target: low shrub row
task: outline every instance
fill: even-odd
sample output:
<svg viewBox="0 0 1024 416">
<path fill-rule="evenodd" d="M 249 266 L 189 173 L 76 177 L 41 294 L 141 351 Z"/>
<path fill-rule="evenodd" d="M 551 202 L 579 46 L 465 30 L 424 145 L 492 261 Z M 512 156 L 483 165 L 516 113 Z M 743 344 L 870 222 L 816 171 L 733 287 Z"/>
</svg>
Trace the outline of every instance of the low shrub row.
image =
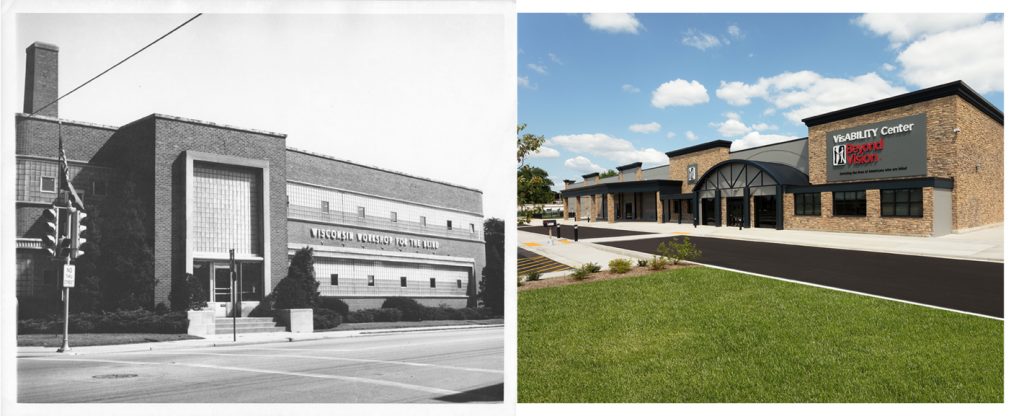
<svg viewBox="0 0 1024 416">
<path fill-rule="evenodd" d="M 69 321 L 69 333 L 158 333 L 171 334 L 186 333 L 188 328 L 188 321 L 186 312 L 178 312 L 158 313 L 142 309 L 124 311 L 71 314 Z M 59 333 L 63 331 L 63 320 L 59 317 L 44 317 L 18 320 L 18 334 L 48 334 Z"/>
<path fill-rule="evenodd" d="M 439 307 L 427 307 L 421 305 L 419 310 L 408 314 L 397 308 L 388 307 L 379 309 L 367 309 L 351 312 L 344 318 L 344 322 L 349 323 L 382 322 L 417 321 L 430 320 L 467 320 L 484 319 L 492 317 L 494 312 L 489 308 L 461 308 Z"/>
</svg>

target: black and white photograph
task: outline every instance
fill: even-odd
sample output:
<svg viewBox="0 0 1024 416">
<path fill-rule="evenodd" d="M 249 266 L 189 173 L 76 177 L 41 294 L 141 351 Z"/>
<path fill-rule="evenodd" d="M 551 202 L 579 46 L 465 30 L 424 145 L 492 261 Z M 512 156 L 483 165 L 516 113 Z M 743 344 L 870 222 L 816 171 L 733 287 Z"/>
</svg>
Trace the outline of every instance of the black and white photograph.
<svg viewBox="0 0 1024 416">
<path fill-rule="evenodd" d="M 512 206 L 514 99 L 511 2 L 459 5 L 383 2 L 335 4 L 316 9 L 179 11 L 69 12 L 4 11 L 4 187 L 13 186 L 12 259 L 4 284 L 5 381 L 5 401 L 22 405 L 64 403 L 499 403 L 505 402 L 505 223 Z"/>
</svg>

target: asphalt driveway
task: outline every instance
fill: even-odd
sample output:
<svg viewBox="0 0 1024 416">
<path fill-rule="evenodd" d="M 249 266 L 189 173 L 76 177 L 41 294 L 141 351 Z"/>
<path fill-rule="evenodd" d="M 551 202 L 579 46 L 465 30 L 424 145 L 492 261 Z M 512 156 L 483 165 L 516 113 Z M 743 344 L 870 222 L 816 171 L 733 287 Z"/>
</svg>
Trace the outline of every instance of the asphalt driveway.
<svg viewBox="0 0 1024 416">
<path fill-rule="evenodd" d="M 689 237 L 703 252 L 702 263 L 898 299 L 1003 318 L 1004 271 L 1002 263 L 973 261 L 846 250 L 713 238 Z M 604 245 L 655 254 L 659 244 L 672 238 L 659 238 L 599 243 Z"/>
</svg>

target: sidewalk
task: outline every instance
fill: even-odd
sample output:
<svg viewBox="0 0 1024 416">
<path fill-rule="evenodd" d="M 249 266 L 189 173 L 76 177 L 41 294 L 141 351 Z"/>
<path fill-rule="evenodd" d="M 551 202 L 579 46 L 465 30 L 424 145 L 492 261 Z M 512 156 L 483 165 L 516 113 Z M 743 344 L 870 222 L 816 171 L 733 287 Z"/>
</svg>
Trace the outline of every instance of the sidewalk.
<svg viewBox="0 0 1024 416">
<path fill-rule="evenodd" d="M 618 239 L 626 239 L 649 238 L 656 235 L 645 235 L 621 237 L 613 237 L 575 242 L 570 239 L 561 239 L 549 238 L 548 236 L 529 232 L 517 231 L 518 247 L 531 251 L 555 261 L 577 269 L 584 264 L 590 262 L 598 263 L 605 270 L 609 261 L 618 258 L 646 259 L 652 256 L 641 253 L 633 254 L 614 248 L 592 243 L 594 241 L 610 241 Z M 566 276 L 570 274 L 572 270 L 545 273 L 540 277 L 543 279 Z"/>
<path fill-rule="evenodd" d="M 55 348 L 49 347 L 18 347 L 17 353 L 18 357 L 56 356 L 63 355 L 82 355 L 104 353 L 146 351 L 193 348 L 219 347 L 314 340 L 376 335 L 383 335 L 392 333 L 491 328 L 505 326 L 502 324 L 490 325 L 466 325 L 396 328 L 365 330 L 335 331 L 306 333 L 277 332 L 273 333 L 258 333 L 238 334 L 237 341 L 232 341 L 232 334 L 215 335 L 203 339 L 99 346 L 75 347 L 72 338 L 71 353 L 67 354 L 57 353 Z"/>
<path fill-rule="evenodd" d="M 634 236 L 600 238 L 572 244 L 563 243 L 547 244 L 548 237 L 531 233 L 519 232 L 519 246 L 546 256 L 574 267 L 589 261 L 607 264 L 607 260 L 621 256 L 597 249 L 586 250 L 581 247 L 591 243 L 677 236 L 694 236 L 743 240 L 795 245 L 956 259 L 999 262 L 1004 260 L 1003 225 L 996 226 L 959 234 L 951 234 L 939 237 L 923 237 L 901 236 L 755 228 L 739 229 L 735 227 L 694 226 L 690 224 L 635 222 L 619 222 L 612 224 L 605 222 L 570 221 L 558 221 L 563 224 L 602 228 L 649 232 L 654 234 Z M 603 253 L 589 260 L 583 255 L 592 250 L 597 250 Z M 541 247 L 525 247 L 524 242 L 545 242 Z M 542 225 L 539 220 L 534 220 L 530 225 Z M 565 261 L 559 260 L 557 256 L 566 257 Z"/>
</svg>

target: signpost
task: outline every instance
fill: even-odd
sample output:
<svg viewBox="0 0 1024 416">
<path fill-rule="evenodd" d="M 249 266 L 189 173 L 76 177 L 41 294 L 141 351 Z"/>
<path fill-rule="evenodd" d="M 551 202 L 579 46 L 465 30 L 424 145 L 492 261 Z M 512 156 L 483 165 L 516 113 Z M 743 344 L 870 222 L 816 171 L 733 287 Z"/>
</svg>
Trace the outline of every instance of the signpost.
<svg viewBox="0 0 1024 416">
<path fill-rule="evenodd" d="M 237 342 L 237 326 L 238 304 L 236 299 L 237 295 L 236 285 L 237 285 L 236 273 L 235 250 L 230 248 L 230 260 L 229 271 L 231 283 L 231 294 L 232 322 L 233 342 Z"/>
<path fill-rule="evenodd" d="M 549 240 L 549 245 L 553 245 L 552 227 L 558 227 L 557 221 L 555 220 L 543 220 L 543 227 L 548 228 Z"/>
</svg>

